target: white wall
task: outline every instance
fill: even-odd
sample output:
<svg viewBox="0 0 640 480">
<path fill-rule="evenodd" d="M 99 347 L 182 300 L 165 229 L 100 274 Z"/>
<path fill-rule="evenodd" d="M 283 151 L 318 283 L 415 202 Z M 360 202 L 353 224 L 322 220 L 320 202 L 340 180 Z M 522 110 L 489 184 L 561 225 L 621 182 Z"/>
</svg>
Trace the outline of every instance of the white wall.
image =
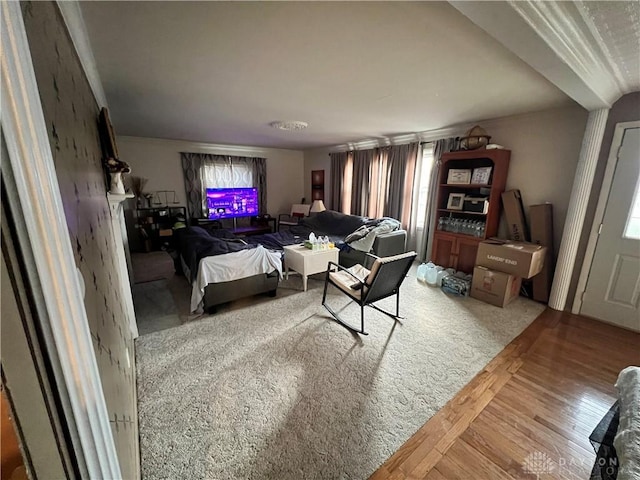
<svg viewBox="0 0 640 480">
<path fill-rule="evenodd" d="M 242 156 L 257 156 L 266 158 L 267 172 L 267 212 L 273 216 L 283 213 L 289 213 L 292 203 L 298 203 L 303 196 L 303 176 L 304 160 L 302 151 L 244 146 L 223 145 L 149 138 L 122 136 L 117 138 L 120 158 L 130 164 L 132 170 L 131 175 L 149 179 L 143 191 L 152 192 L 166 190 L 175 191 L 179 204 L 186 207 L 186 196 L 181 163 L 180 152 L 206 153 Z"/>
<path fill-rule="evenodd" d="M 552 203 L 554 208 L 554 246 L 557 254 L 561 238 L 575 172 L 587 118 L 588 112 L 578 105 L 573 106 L 478 122 L 492 137 L 490 142 L 502 145 L 512 152 L 506 189 L 517 189 L 521 191 L 526 211 L 529 205 L 547 202 Z M 317 169 L 325 169 L 325 203 L 330 209 L 330 160 L 328 154 L 336 148 L 322 148 L 304 151 L 304 182 L 305 196 L 310 199 L 311 183 L 311 171 Z M 501 231 L 506 232 L 504 226 Z"/>
<path fill-rule="evenodd" d="M 520 189 L 528 221 L 528 206 L 548 202 L 553 204 L 554 224 L 554 248 L 556 255 L 559 249 L 576 168 L 586 124 L 588 112 L 578 105 L 563 108 L 479 122 L 492 136 L 490 141 L 504 146 L 512 151 L 506 189 Z M 503 234 L 507 232 L 504 222 L 499 231 Z"/>
</svg>

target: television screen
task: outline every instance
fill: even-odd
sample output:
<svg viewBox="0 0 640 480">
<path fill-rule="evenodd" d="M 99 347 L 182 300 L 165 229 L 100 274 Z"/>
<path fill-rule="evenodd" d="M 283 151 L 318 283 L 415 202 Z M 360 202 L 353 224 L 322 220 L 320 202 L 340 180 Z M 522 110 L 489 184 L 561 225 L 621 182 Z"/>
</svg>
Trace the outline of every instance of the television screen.
<svg viewBox="0 0 640 480">
<path fill-rule="evenodd" d="M 258 193 L 256 188 L 207 188 L 206 191 L 208 214 L 208 219 L 217 219 L 232 218 L 254 216 L 259 214 L 258 197 Z"/>
</svg>

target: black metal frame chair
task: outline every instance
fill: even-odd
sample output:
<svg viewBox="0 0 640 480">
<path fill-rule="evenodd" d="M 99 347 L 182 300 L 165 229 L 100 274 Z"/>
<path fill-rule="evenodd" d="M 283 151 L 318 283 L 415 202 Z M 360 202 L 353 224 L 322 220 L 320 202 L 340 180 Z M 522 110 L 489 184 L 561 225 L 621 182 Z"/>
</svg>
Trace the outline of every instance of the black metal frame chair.
<svg viewBox="0 0 640 480">
<path fill-rule="evenodd" d="M 289 214 L 280 214 L 278 217 L 278 221 L 277 230 L 280 231 L 281 226 L 285 226 L 290 227 L 295 226 L 299 224 L 302 218 L 309 216 L 310 212 L 311 205 L 301 204 L 293 204 L 291 210 Z"/>
<path fill-rule="evenodd" d="M 384 258 L 367 255 L 375 259 L 366 278 L 359 278 L 346 268 L 334 262 L 329 262 L 325 280 L 322 304 L 334 318 L 337 322 L 352 331 L 366 335 L 364 328 L 364 307 L 369 306 L 389 316 L 395 320 L 402 319 L 399 314 L 400 292 L 400 287 L 417 255 L 414 251 Z M 334 285 L 338 290 L 346 295 L 359 305 L 361 313 L 360 330 L 346 323 L 326 302 L 328 284 Z M 396 294 L 396 311 L 395 315 L 380 308 L 373 303 L 383 299 Z M 339 272 L 345 272 L 339 276 Z"/>
</svg>

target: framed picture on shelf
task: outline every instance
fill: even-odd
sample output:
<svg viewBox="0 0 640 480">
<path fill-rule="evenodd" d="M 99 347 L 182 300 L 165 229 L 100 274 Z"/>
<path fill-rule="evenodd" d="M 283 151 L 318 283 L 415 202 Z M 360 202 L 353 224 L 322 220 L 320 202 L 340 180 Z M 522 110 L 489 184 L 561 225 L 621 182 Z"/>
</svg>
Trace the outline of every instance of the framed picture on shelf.
<svg viewBox="0 0 640 480">
<path fill-rule="evenodd" d="M 471 173 L 472 173 L 470 169 L 449 169 L 447 177 L 447 184 L 469 184 L 471 180 Z"/>
<path fill-rule="evenodd" d="M 488 185 L 491 177 L 492 167 L 481 167 L 473 169 L 473 174 L 471 179 L 471 183 L 475 185 Z"/>
<path fill-rule="evenodd" d="M 464 202 L 465 194 L 463 193 L 450 193 L 448 198 L 447 209 L 452 210 L 462 210 Z"/>
</svg>

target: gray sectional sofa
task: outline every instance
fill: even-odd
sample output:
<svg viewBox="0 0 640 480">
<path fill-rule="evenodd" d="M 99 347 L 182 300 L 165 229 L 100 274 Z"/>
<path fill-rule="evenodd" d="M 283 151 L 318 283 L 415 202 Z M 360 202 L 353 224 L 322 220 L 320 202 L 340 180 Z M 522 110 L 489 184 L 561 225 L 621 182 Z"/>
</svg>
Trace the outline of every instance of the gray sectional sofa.
<svg viewBox="0 0 640 480">
<path fill-rule="evenodd" d="M 301 237 L 306 238 L 311 231 L 316 235 L 328 236 L 341 250 L 339 256 L 339 262 L 342 266 L 350 267 L 356 264 L 364 264 L 367 252 L 383 257 L 404 253 L 406 249 L 407 234 L 405 230 L 398 228 L 392 231 L 381 233 L 375 233 L 376 226 L 380 226 L 381 222 L 388 220 L 387 224 L 394 222 L 400 227 L 399 221 L 391 219 L 369 219 L 365 217 L 344 214 L 336 211 L 326 210 L 309 217 L 305 217 L 298 226 L 292 228 L 292 231 Z M 370 242 L 354 241 L 350 243 L 350 239 L 356 231 L 366 232 L 368 229 L 374 238 L 369 238 Z M 362 244 L 367 245 L 373 242 L 371 248 L 367 250 L 362 250 Z"/>
</svg>

